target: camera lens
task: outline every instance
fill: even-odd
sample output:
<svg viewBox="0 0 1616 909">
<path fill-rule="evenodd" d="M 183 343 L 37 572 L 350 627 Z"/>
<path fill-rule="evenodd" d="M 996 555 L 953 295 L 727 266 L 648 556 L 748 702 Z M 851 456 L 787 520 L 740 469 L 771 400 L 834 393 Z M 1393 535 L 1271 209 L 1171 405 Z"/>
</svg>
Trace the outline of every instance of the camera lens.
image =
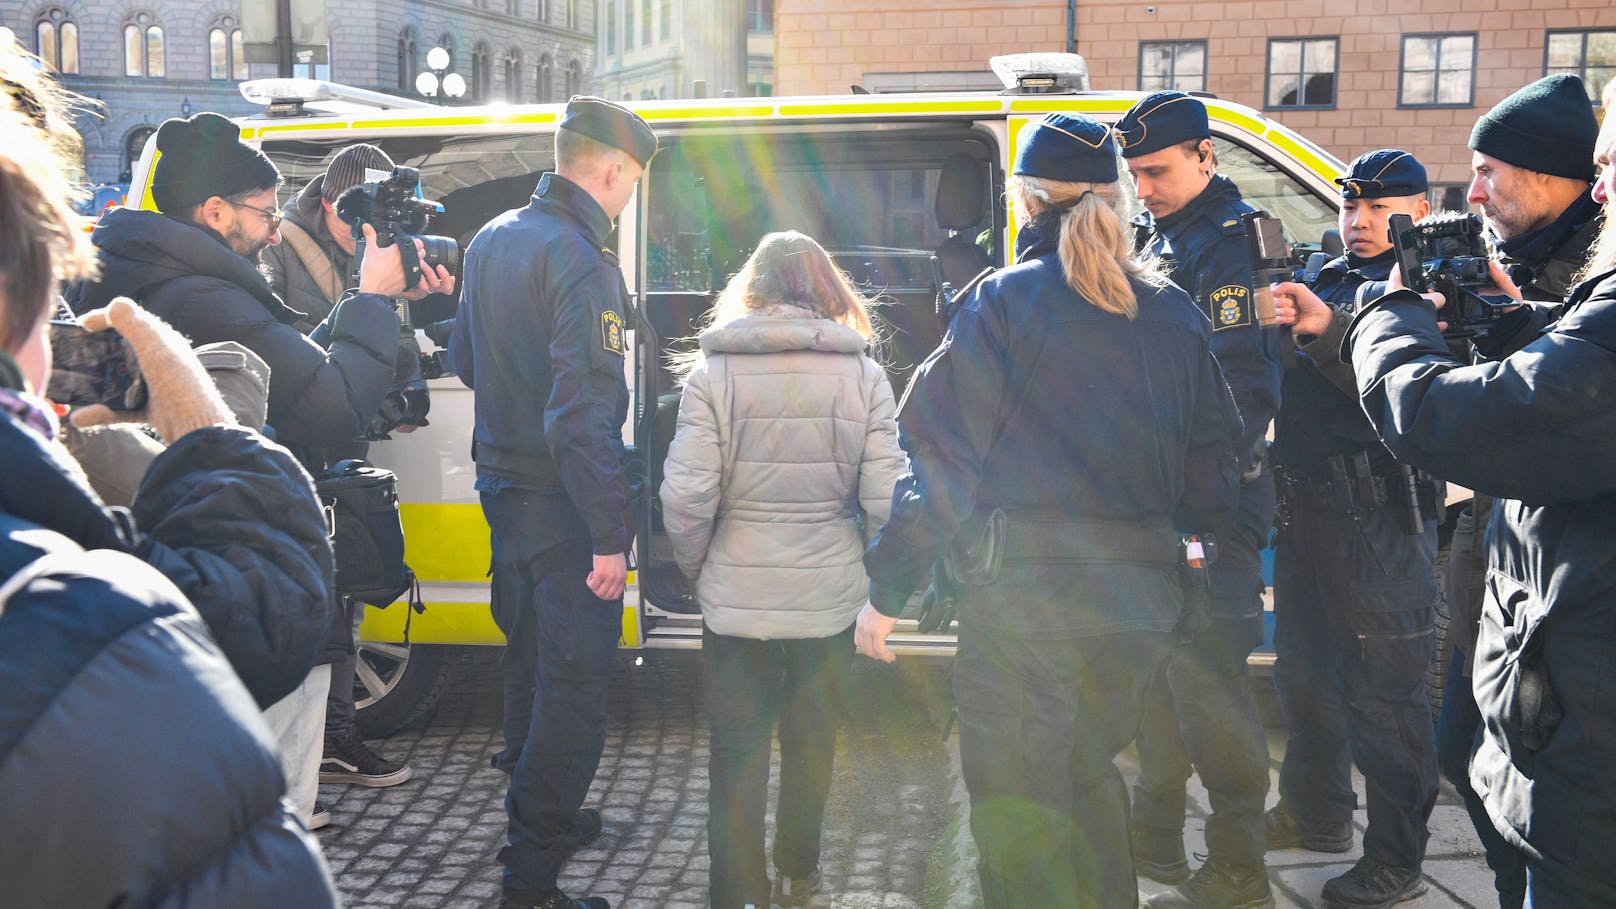
<svg viewBox="0 0 1616 909">
<path fill-rule="evenodd" d="M 419 237 L 424 249 L 422 264 L 424 268 L 435 268 L 440 265 L 444 266 L 453 277 L 459 278 L 461 266 L 461 251 L 455 239 L 444 236 L 424 235 Z"/>
</svg>

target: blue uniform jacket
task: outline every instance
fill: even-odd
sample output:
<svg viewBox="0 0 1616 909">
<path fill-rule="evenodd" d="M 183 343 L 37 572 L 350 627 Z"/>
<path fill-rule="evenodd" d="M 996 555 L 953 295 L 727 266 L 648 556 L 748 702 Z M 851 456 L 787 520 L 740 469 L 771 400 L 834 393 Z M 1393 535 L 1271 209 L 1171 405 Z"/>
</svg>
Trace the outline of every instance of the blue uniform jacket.
<svg viewBox="0 0 1616 909">
<path fill-rule="evenodd" d="M 1616 868 L 1607 860 L 1616 848 L 1616 719 L 1616 681 L 1609 668 L 1616 643 L 1616 427 L 1616 271 L 1583 283 L 1567 301 L 1564 315 L 1533 343 L 1501 360 L 1466 366 L 1450 357 L 1431 305 L 1408 291 L 1389 295 L 1358 316 L 1343 351 L 1355 368 L 1364 408 L 1398 458 L 1500 500 L 1489 529 L 1487 591 L 1477 643 L 1473 688 L 1486 725 L 1471 766 L 1471 778 L 1504 835 L 1555 876 L 1578 878 L 1583 905 L 1616 903 Z"/>
<path fill-rule="evenodd" d="M 1160 520 L 1187 531 L 1211 526 L 1232 510 L 1237 471 L 1233 447 L 1240 434 L 1240 420 L 1210 347 L 1209 327 L 1182 290 L 1133 281 L 1139 315 L 1133 321 L 1090 305 L 1066 283 L 1053 240 L 1054 223 L 1030 226 L 1018 264 L 987 277 L 970 293 L 937 350 L 920 366 L 899 415 L 900 443 L 910 457 L 911 471 L 896 484 L 891 518 L 865 554 L 875 607 L 896 616 L 928 568 L 973 510 L 1060 512 L 1075 519 Z M 1180 605 L 1142 596 L 1112 565 L 1064 564 L 1007 569 L 1009 587 L 1030 592 L 1021 619 L 1003 615 L 1021 628 L 1057 634 L 1087 634 L 1134 628 L 1172 628 Z"/>
<path fill-rule="evenodd" d="M 626 490 L 621 462 L 628 397 L 625 375 L 626 290 L 615 255 L 604 247 L 611 221 L 588 193 L 562 176 L 546 173 L 527 207 L 504 212 L 479 231 L 466 252 L 461 302 L 449 352 L 450 365 L 467 385 L 476 388 L 474 452 L 480 481 L 506 482 L 543 491 L 564 491 L 587 528 L 594 553 L 604 555 L 626 551 Z"/>
<path fill-rule="evenodd" d="M 1139 247 L 1166 260 L 1173 281 L 1188 293 L 1212 324 L 1212 349 L 1224 373 L 1246 427 L 1240 453 L 1243 465 L 1249 465 L 1249 455 L 1266 433 L 1279 408 L 1282 371 L 1278 330 L 1258 325 L 1252 288 L 1252 269 L 1242 215 L 1256 210 L 1242 200 L 1239 188 L 1227 176 L 1216 175 L 1202 193 L 1176 213 L 1155 220 L 1147 211 L 1133 219 L 1139 234 L 1146 238 Z"/>
</svg>

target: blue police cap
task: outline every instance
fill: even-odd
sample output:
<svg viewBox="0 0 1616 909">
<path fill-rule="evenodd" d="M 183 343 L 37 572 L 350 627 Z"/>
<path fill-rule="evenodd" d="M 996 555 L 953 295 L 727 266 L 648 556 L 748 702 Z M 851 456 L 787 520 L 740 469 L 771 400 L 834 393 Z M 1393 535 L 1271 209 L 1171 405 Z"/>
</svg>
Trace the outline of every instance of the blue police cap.
<svg viewBox="0 0 1616 909">
<path fill-rule="evenodd" d="M 1140 157 L 1186 141 L 1210 138 L 1210 133 L 1206 108 L 1202 102 L 1182 92 L 1174 91 L 1160 91 L 1147 96 L 1135 104 L 1116 125 L 1117 142 L 1124 158 Z"/>
<path fill-rule="evenodd" d="M 1078 114 L 1049 113 L 1040 121 L 1024 128 L 1020 134 L 1012 174 L 1071 182 L 1108 183 L 1117 181 L 1119 174 L 1115 145 L 1108 128 L 1092 119 Z"/>
<path fill-rule="evenodd" d="M 558 127 L 582 134 L 626 153 L 643 166 L 648 164 L 658 149 L 658 141 L 650 126 L 639 116 L 626 108 L 600 98 L 587 96 L 573 96 L 569 101 Z"/>
<path fill-rule="evenodd" d="M 1428 189 L 1426 168 L 1411 154 L 1400 149 L 1386 148 L 1365 153 L 1354 160 L 1343 177 L 1336 178 L 1334 182 L 1341 186 L 1343 199 L 1394 197 L 1411 196 L 1425 193 Z"/>
</svg>

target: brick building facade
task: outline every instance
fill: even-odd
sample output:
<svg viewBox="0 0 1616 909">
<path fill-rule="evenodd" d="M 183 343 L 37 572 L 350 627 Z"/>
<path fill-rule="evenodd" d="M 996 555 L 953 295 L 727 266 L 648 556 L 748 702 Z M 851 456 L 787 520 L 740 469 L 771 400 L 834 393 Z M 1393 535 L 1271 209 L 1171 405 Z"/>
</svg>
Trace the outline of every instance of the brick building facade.
<svg viewBox="0 0 1616 909">
<path fill-rule="evenodd" d="M 1428 165 L 1439 201 L 1451 205 L 1468 177 L 1467 135 L 1477 116 L 1515 89 L 1549 72 L 1578 72 L 1597 90 L 1616 72 L 1616 9 L 1606 0 L 1370 0 L 1347 5 L 1310 0 L 1081 0 L 1075 5 L 1075 50 L 1087 59 L 1094 89 L 1197 88 L 1251 106 L 1301 131 L 1345 160 L 1373 147 L 1396 146 L 1410 150 Z M 1057 0 L 778 0 L 776 79 L 781 94 L 843 93 L 855 82 L 875 89 L 980 85 L 990 55 L 1067 49 L 1068 2 Z"/>
<path fill-rule="evenodd" d="M 67 87 L 103 104 L 102 116 L 84 116 L 79 123 L 85 146 L 85 176 L 91 183 L 126 180 L 132 158 L 148 134 L 165 119 L 205 110 L 240 116 L 258 110 L 240 97 L 238 79 L 274 75 L 274 66 L 244 64 L 237 36 L 241 27 L 241 0 L 0 0 L 0 26 L 11 28 L 21 46 L 48 59 Z M 318 68 L 317 76 L 371 89 L 415 96 L 414 79 L 431 47 L 442 45 L 452 52 L 451 70 L 465 77 L 471 96 L 484 100 L 563 100 L 571 93 L 594 90 L 596 0 L 328 0 L 329 64 Z"/>
</svg>

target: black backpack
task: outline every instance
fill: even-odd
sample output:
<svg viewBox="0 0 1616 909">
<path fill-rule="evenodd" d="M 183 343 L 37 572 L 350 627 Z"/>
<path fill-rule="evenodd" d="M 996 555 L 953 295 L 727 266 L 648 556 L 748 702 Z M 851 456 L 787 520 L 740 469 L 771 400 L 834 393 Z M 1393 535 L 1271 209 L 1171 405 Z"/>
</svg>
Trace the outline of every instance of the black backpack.
<svg viewBox="0 0 1616 909">
<path fill-rule="evenodd" d="M 357 458 L 338 462 L 315 479 L 317 492 L 332 516 L 337 592 L 377 607 L 389 606 L 411 586 L 415 576 L 404 560 L 404 542 L 394 474 Z"/>
</svg>

